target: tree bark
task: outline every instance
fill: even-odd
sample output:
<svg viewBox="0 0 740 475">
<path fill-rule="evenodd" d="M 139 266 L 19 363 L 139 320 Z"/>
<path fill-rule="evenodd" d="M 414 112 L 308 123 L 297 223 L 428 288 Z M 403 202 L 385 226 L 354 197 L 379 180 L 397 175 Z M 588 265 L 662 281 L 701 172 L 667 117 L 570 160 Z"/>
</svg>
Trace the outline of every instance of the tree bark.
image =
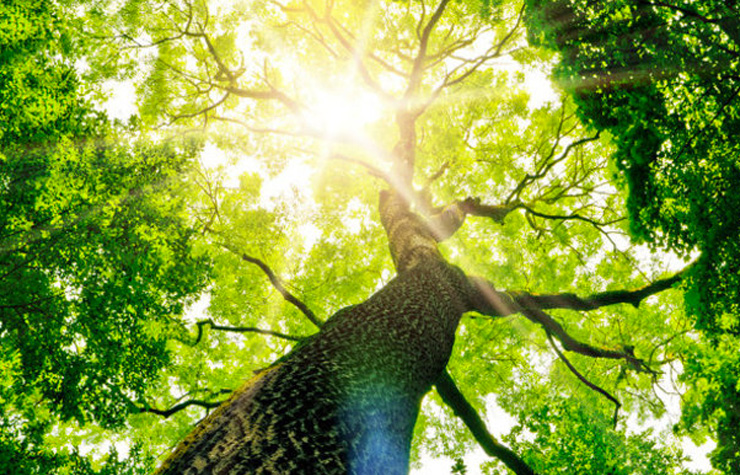
<svg viewBox="0 0 740 475">
<path fill-rule="evenodd" d="M 471 294 L 474 290 L 464 273 L 441 258 L 432 232 L 395 192 L 384 192 L 381 201 L 381 217 L 389 236 L 391 251 L 400 274 L 378 292 L 363 303 L 340 310 L 323 325 L 320 332 L 298 343 L 292 351 L 248 382 L 194 430 L 159 470 L 160 475 L 188 474 L 301 473 L 407 474 L 412 435 L 421 400 L 444 371 L 452 349 L 455 331 L 462 313 L 472 308 Z"/>
</svg>

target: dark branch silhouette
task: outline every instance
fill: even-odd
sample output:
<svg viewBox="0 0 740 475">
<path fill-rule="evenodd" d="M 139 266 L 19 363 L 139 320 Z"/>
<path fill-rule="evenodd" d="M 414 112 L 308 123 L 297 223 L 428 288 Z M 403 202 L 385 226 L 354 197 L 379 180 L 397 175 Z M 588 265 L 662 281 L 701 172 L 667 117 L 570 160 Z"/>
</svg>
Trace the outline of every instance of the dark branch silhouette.
<svg viewBox="0 0 740 475">
<path fill-rule="evenodd" d="M 615 405 L 615 408 L 613 416 L 613 427 L 616 427 L 618 420 L 618 413 L 621 406 L 621 402 L 608 392 L 590 381 L 578 371 L 557 346 L 554 341 L 551 334 L 548 331 L 547 337 L 550 344 L 558 356 L 566 366 L 580 381 L 593 390 L 601 394 Z"/>
<path fill-rule="evenodd" d="M 437 391 L 441 398 L 467 426 L 476 440 L 487 454 L 500 460 L 517 475 L 535 475 L 534 471 L 515 453 L 510 449 L 499 443 L 487 429 L 477 412 L 462 394 L 446 369 L 435 384 Z"/>
<path fill-rule="evenodd" d="M 285 300 L 293 305 L 305 315 L 317 328 L 321 328 L 322 323 L 310 308 L 303 302 L 286 289 L 282 282 L 267 264 L 261 260 L 241 252 L 223 243 L 222 247 L 237 255 L 244 261 L 254 264 L 259 267 L 268 278 L 273 286 L 281 295 Z"/>
<path fill-rule="evenodd" d="M 670 278 L 662 279 L 640 289 L 629 291 L 614 291 L 599 293 L 582 299 L 570 293 L 546 295 L 538 295 L 525 292 L 515 292 L 497 291 L 492 284 L 484 279 L 475 277 L 470 278 L 471 283 L 478 289 L 479 299 L 475 304 L 475 310 L 485 315 L 494 316 L 505 316 L 519 313 L 540 326 L 550 335 L 554 336 L 562 343 L 565 350 L 596 358 L 624 359 L 637 371 L 655 373 L 646 363 L 635 357 L 632 347 L 625 347 L 621 349 L 600 348 L 578 340 L 568 333 L 562 325 L 542 309 L 556 308 L 586 311 L 614 304 L 627 303 L 636 306 L 645 298 L 667 289 L 682 279 L 691 266 L 689 266 Z"/>
<path fill-rule="evenodd" d="M 644 299 L 673 287 L 683 279 L 691 267 L 691 265 L 672 276 L 657 280 L 650 284 L 639 289 L 607 291 L 594 294 L 582 298 L 572 293 L 546 294 L 541 295 L 515 291 L 507 292 L 510 297 L 519 305 L 526 308 L 547 309 L 567 309 L 583 311 L 594 310 L 606 306 L 625 303 L 637 308 Z"/>
<path fill-rule="evenodd" d="M 275 289 L 281 294 L 286 301 L 292 304 L 304 314 L 316 327 L 320 328 L 322 323 L 313 312 L 313 311 L 308 308 L 306 304 L 297 298 L 285 288 L 280 279 L 279 279 L 268 265 L 259 259 L 243 253 L 240 255 L 242 260 L 255 264 L 265 273 Z"/>
<path fill-rule="evenodd" d="M 561 324 L 549 315 L 541 310 L 532 308 L 526 308 L 520 307 L 520 313 L 533 322 L 543 327 L 548 334 L 551 334 L 561 342 L 566 350 L 581 354 L 589 357 L 611 359 L 622 359 L 628 362 L 636 371 L 655 373 L 643 361 L 635 357 L 632 347 L 625 346 L 623 349 L 615 349 L 598 347 L 581 341 L 569 334 Z"/>
<path fill-rule="evenodd" d="M 152 407 L 145 407 L 135 406 L 140 413 L 152 413 L 167 418 L 191 406 L 197 406 L 209 409 L 215 408 L 221 405 L 225 400 L 215 401 L 209 401 L 198 399 L 189 399 L 173 406 L 167 409 L 160 409 Z M 231 389 L 223 389 L 214 394 L 229 394 L 233 392 Z"/>
<path fill-rule="evenodd" d="M 548 309 L 565 309 L 581 311 L 589 311 L 617 304 L 629 304 L 637 308 L 644 299 L 671 288 L 682 280 L 688 273 L 694 264 L 691 264 L 672 276 L 654 281 L 650 284 L 640 288 L 631 290 L 618 290 L 601 292 L 582 297 L 572 293 L 546 294 L 535 294 L 523 291 L 498 291 L 490 282 L 478 277 L 471 277 L 471 281 L 477 288 L 482 300 L 478 303 L 480 307 L 475 309 L 485 315 L 501 317 L 521 312 L 525 310 L 541 311 Z"/>
<path fill-rule="evenodd" d="M 292 341 L 301 341 L 306 338 L 302 337 L 294 336 L 279 332 L 255 327 L 240 327 L 217 325 L 210 319 L 196 322 L 197 328 L 197 334 L 192 346 L 196 345 L 201 341 L 203 334 L 203 327 L 207 325 L 211 327 L 214 330 L 239 333 L 257 333 L 276 337 Z"/>
</svg>

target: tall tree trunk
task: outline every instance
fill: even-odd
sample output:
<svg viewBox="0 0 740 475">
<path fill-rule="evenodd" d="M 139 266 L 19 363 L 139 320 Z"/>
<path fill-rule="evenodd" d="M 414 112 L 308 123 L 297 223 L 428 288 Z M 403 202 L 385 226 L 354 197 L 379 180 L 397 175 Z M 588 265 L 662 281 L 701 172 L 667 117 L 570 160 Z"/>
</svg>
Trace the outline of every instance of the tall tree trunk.
<svg viewBox="0 0 740 475">
<path fill-rule="evenodd" d="M 462 313 L 471 308 L 472 288 L 462 271 L 444 262 L 437 250 L 432 232 L 422 219 L 410 211 L 406 202 L 396 192 L 382 192 L 380 209 L 383 223 L 388 233 L 391 251 L 400 275 L 363 303 L 342 309 L 332 316 L 318 333 L 300 344 L 290 353 L 248 382 L 195 429 L 182 443 L 160 470 L 160 474 L 322 473 L 407 474 L 412 433 L 422 398 L 443 372 L 451 352 L 455 331 Z"/>
</svg>

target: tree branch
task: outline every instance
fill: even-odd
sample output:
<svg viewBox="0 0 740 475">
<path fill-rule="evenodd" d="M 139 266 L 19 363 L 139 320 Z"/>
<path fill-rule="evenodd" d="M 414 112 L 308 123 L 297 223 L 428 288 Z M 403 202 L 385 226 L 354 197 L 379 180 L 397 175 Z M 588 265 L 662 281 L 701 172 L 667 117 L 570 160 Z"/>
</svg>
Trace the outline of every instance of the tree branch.
<svg viewBox="0 0 740 475">
<path fill-rule="evenodd" d="M 657 280 L 646 286 L 632 290 L 620 290 L 600 292 L 584 297 L 580 297 L 572 293 L 548 294 L 534 294 L 522 291 L 498 291 L 488 280 L 478 277 L 469 277 L 470 282 L 476 297 L 471 309 L 488 316 L 501 317 L 510 315 L 527 310 L 540 311 L 546 309 L 565 309 L 581 311 L 588 311 L 611 305 L 622 304 L 629 304 L 637 308 L 644 299 L 668 289 L 683 279 L 690 271 L 694 262 L 670 277 Z"/>
<path fill-rule="evenodd" d="M 583 311 L 594 310 L 606 306 L 625 303 L 637 308 L 644 299 L 668 289 L 672 287 L 683 279 L 691 267 L 690 265 L 679 272 L 670 277 L 657 280 L 646 286 L 633 290 L 621 290 L 600 292 L 583 298 L 572 293 L 550 294 L 531 294 L 527 292 L 515 291 L 506 292 L 519 306 L 526 308 L 547 309 L 567 309 Z"/>
<path fill-rule="evenodd" d="M 258 266 L 268 278 L 273 286 L 282 296 L 285 300 L 293 305 L 305 315 L 317 328 L 321 328 L 322 322 L 307 305 L 287 290 L 281 281 L 266 263 L 259 259 L 240 252 L 232 247 L 222 243 L 222 247 L 237 255 L 243 260 Z"/>
<path fill-rule="evenodd" d="M 242 253 L 241 256 L 242 260 L 255 264 L 265 273 L 275 289 L 282 295 L 285 300 L 293 305 L 303 313 L 317 328 L 321 328 L 322 323 L 313 312 L 306 305 L 306 304 L 297 298 L 285 288 L 281 281 L 274 273 L 268 265 L 259 259 L 253 257 Z"/>
<path fill-rule="evenodd" d="M 613 416 L 613 427 L 616 428 L 618 417 L 618 413 L 621 406 L 621 402 L 608 392 L 590 381 L 578 371 L 559 349 L 553 340 L 552 336 L 548 331 L 547 337 L 550 344 L 558 356 L 573 374 L 582 382 L 591 389 L 601 394 L 615 405 L 615 408 Z"/>
<path fill-rule="evenodd" d="M 522 206 L 520 203 L 516 202 L 509 203 L 502 205 L 490 205 L 482 204 L 480 198 L 475 198 L 469 197 L 460 202 L 462 210 L 469 215 L 489 218 L 498 223 L 502 223 L 507 215 L 514 210 Z"/>
<path fill-rule="evenodd" d="M 455 85 L 465 80 L 476 71 L 484 64 L 489 61 L 500 56 L 504 47 L 513 37 L 519 28 L 523 18 L 525 9 L 523 5 L 519 12 L 516 23 L 512 28 L 497 45 L 492 46 L 483 54 L 473 60 L 461 60 L 461 63 L 446 75 L 441 84 L 435 92 L 435 95 L 440 93 L 441 89 Z M 458 75 L 453 77 L 463 66 L 472 62 L 473 65 Z"/>
<path fill-rule="evenodd" d="M 221 405 L 225 400 L 217 401 L 208 401 L 197 399 L 190 399 L 177 404 L 167 409 L 159 409 L 151 407 L 143 407 L 135 406 L 140 413 L 151 413 L 167 418 L 182 410 L 194 405 L 208 409 L 212 409 Z M 229 394 L 233 392 L 231 389 L 223 389 L 216 394 Z"/>
<path fill-rule="evenodd" d="M 595 358 L 616 359 L 623 359 L 632 365 L 635 370 L 643 372 L 655 373 L 644 362 L 634 356 L 633 348 L 627 345 L 621 350 L 597 347 L 587 343 L 578 340 L 569 334 L 561 324 L 549 315 L 541 310 L 532 308 L 526 308 L 520 307 L 519 312 L 531 321 L 543 327 L 547 333 L 555 336 L 563 345 L 564 349 L 587 356 Z"/>
<path fill-rule="evenodd" d="M 554 156 L 563 138 L 573 131 L 573 126 L 569 130 L 563 131 L 566 121 L 572 117 L 565 114 L 565 105 L 561 110 L 561 116 L 556 133 L 556 136 L 548 154 L 538 166 L 534 174 L 526 174 L 513 190 L 510 193 L 505 201 L 507 203 L 514 201 L 519 201 L 522 191 L 530 184 L 546 176 L 553 167 L 567 158 L 571 151 L 587 143 L 600 139 L 600 131 L 592 136 L 581 138 L 567 145 L 561 154 L 557 157 Z"/>
<path fill-rule="evenodd" d="M 557 215 L 545 213 L 534 210 L 531 206 L 523 204 L 518 204 L 518 207 L 525 209 L 528 214 L 545 219 L 558 220 L 558 221 L 575 220 L 579 220 L 589 224 L 595 227 L 606 226 L 625 220 L 626 218 L 621 217 L 607 222 L 599 222 L 593 219 L 582 216 L 576 213 L 574 213 L 567 215 Z"/>
<path fill-rule="evenodd" d="M 429 39 L 434 28 L 444 12 L 449 0 L 442 0 L 421 33 L 418 54 L 414 60 L 411 73 L 409 79 L 408 87 L 405 94 L 405 99 L 410 99 L 416 91 L 421 81 L 424 63 L 426 59 L 426 55 Z"/>
<path fill-rule="evenodd" d="M 437 391 L 444 403 L 452 409 L 455 415 L 463 421 L 479 444 L 488 455 L 499 459 L 511 470 L 518 475 L 535 475 L 534 471 L 516 454 L 510 449 L 499 443 L 487 429 L 485 424 L 476 411 L 460 391 L 446 369 L 435 383 Z"/>
<path fill-rule="evenodd" d="M 271 330 L 262 329 L 254 327 L 240 327 L 224 326 L 215 324 L 212 319 L 196 322 L 197 330 L 197 335 L 192 345 L 193 346 L 197 345 L 201 340 L 203 335 L 203 327 L 207 325 L 211 327 L 214 330 L 241 333 L 257 333 L 276 337 L 292 341 L 301 341 L 305 339 L 305 337 L 298 337 Z"/>
<path fill-rule="evenodd" d="M 329 156 L 330 160 L 331 159 L 339 160 L 359 165 L 365 168 L 370 175 L 374 176 L 383 180 L 392 187 L 394 184 L 394 180 L 386 173 L 372 164 L 367 162 L 360 159 L 353 158 L 343 154 L 338 153 L 334 153 Z"/>
<path fill-rule="evenodd" d="M 299 114 L 304 108 L 300 103 L 292 99 L 280 91 L 270 86 L 270 90 L 266 91 L 260 91 L 256 90 L 244 89 L 235 85 L 231 85 L 227 86 L 218 86 L 227 92 L 238 97 L 247 98 L 258 100 L 276 100 L 282 103 L 294 113 Z"/>
<path fill-rule="evenodd" d="M 382 95 L 386 98 L 390 98 L 385 93 L 382 88 L 372 76 L 361 58 L 365 55 L 365 53 L 357 50 L 343 34 L 340 30 L 341 25 L 331 16 L 327 16 L 326 23 L 336 38 L 345 50 L 350 54 L 361 77 L 366 84 L 377 93 Z"/>
<path fill-rule="evenodd" d="M 571 336 L 560 323 L 542 310 L 544 308 L 564 308 L 576 310 L 591 310 L 603 306 L 624 303 L 638 304 L 644 298 L 666 289 L 682 278 L 687 269 L 670 278 L 661 280 L 635 291 L 615 291 L 596 294 L 590 298 L 582 299 L 570 294 L 538 296 L 523 292 L 501 292 L 496 290 L 492 284 L 484 279 L 476 277 L 469 278 L 474 291 L 470 309 L 489 316 L 503 316 L 520 313 L 531 321 L 541 326 L 548 333 L 556 337 L 563 345 L 566 350 L 596 358 L 625 359 L 636 371 L 655 373 L 641 360 L 635 357 L 631 346 L 626 346 L 620 350 L 605 348 L 600 348 L 578 340 Z"/>
</svg>

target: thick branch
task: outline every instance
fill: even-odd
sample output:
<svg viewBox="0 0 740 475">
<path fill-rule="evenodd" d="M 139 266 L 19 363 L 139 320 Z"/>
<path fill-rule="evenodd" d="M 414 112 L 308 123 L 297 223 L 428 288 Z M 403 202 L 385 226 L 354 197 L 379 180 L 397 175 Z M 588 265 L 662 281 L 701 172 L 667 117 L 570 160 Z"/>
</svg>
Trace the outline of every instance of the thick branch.
<svg viewBox="0 0 740 475">
<path fill-rule="evenodd" d="M 631 347 L 626 347 L 621 350 L 597 347 L 587 343 L 578 340 L 569 334 L 561 324 L 549 315 L 541 310 L 532 308 L 526 308 L 520 307 L 519 312 L 531 321 L 541 326 L 550 334 L 556 337 L 563 345 L 566 350 L 578 353 L 587 356 L 596 358 L 617 359 L 623 359 L 631 363 L 638 370 L 647 369 L 642 361 L 636 358 Z"/>
<path fill-rule="evenodd" d="M 445 370 L 435 384 L 437 391 L 441 398 L 467 426 L 476 440 L 488 455 L 499 459 L 511 470 L 518 475 L 535 475 L 534 471 L 516 454 L 508 448 L 498 442 L 487 429 L 484 423 L 476 411 L 466 399 L 452 379 L 449 373 Z"/>
<path fill-rule="evenodd" d="M 501 317 L 521 312 L 525 310 L 541 311 L 547 309 L 567 309 L 581 311 L 588 311 L 607 306 L 626 303 L 638 307 L 642 300 L 670 288 L 683 279 L 691 268 L 693 263 L 671 277 L 658 280 L 644 287 L 633 290 L 619 290 L 596 293 L 585 297 L 580 297 L 572 293 L 550 294 L 533 294 L 522 291 L 497 291 L 492 284 L 484 279 L 477 277 L 470 277 L 471 284 L 476 290 L 478 297 L 473 309 L 485 315 Z"/>
<path fill-rule="evenodd" d="M 267 91 L 263 91 L 246 89 L 234 85 L 230 85 L 225 87 L 219 86 L 225 91 L 238 97 L 260 100 L 276 100 L 282 103 L 292 111 L 297 114 L 303 110 L 303 106 L 280 91 L 273 88 Z"/>
<path fill-rule="evenodd" d="M 469 197 L 462 201 L 461 205 L 466 214 L 476 216 L 489 218 L 499 223 L 502 223 L 507 215 L 512 211 L 521 206 L 518 202 L 503 204 L 505 205 L 490 205 L 482 204 L 480 198 L 471 198 Z"/>
<path fill-rule="evenodd" d="M 542 302 L 542 307 L 536 305 L 536 298 L 531 298 L 531 294 L 512 292 L 498 292 L 489 281 L 479 278 L 473 277 L 469 279 L 475 291 L 471 309 L 490 316 L 502 316 L 520 313 L 533 322 L 541 326 L 547 333 L 556 337 L 563 345 L 566 350 L 595 358 L 624 359 L 637 371 L 653 372 L 644 362 L 634 356 L 633 348 L 626 346 L 620 350 L 597 347 L 578 340 L 571 336 L 560 323 L 542 310 L 542 308 L 566 308 L 590 310 L 605 305 L 629 302 L 630 298 L 625 301 L 625 296 L 632 298 L 631 292 L 626 291 L 614 293 L 606 293 L 598 294 L 592 302 L 593 306 L 587 306 L 579 309 L 577 305 L 583 300 L 569 294 L 573 300 L 569 306 L 567 299 L 560 300 L 555 296 L 548 296 Z M 657 282 L 646 289 L 635 291 L 636 298 L 642 298 L 669 287 L 665 282 Z M 670 282 L 674 277 L 665 281 Z"/>
<path fill-rule="evenodd" d="M 689 266 L 673 276 L 658 280 L 641 288 L 633 290 L 621 290 L 601 292 L 583 298 L 571 293 L 537 295 L 524 292 L 508 292 L 509 296 L 519 305 L 526 308 L 551 309 L 567 309 L 583 311 L 588 311 L 615 304 L 627 303 L 637 308 L 644 299 L 668 289 L 680 282 L 690 268 Z"/>
</svg>

